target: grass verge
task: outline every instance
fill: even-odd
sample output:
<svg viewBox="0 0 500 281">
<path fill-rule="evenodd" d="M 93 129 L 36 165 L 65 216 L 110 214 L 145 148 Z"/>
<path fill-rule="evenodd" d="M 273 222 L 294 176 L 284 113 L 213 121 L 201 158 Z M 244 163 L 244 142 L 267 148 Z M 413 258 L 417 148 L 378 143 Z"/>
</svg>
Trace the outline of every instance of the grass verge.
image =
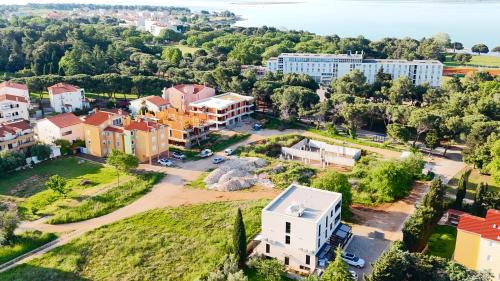
<svg viewBox="0 0 500 281">
<path fill-rule="evenodd" d="M 448 259 L 452 257 L 454 252 L 457 233 L 457 231 L 455 227 L 444 225 L 439 225 L 434 228 L 434 230 L 429 239 L 428 244 L 428 249 L 426 253 L 428 255 L 436 256 L 441 257 Z"/>
<path fill-rule="evenodd" d="M 211 171 L 210 169 L 209 171 L 202 173 L 196 180 L 189 182 L 185 184 L 187 187 L 199 189 L 204 189 L 206 188 L 206 184 L 204 181 L 204 180 L 208 175 Z"/>
<path fill-rule="evenodd" d="M 31 261 L 0 274 L 0 280 L 169 280 L 194 280 L 205 276 L 219 265 L 224 255 L 230 250 L 232 243 L 231 237 L 235 215 L 238 207 L 242 209 L 248 239 L 255 235 L 260 227 L 261 210 L 269 201 L 264 199 L 254 201 L 246 201 L 224 202 L 194 205 L 148 211 L 103 227 L 88 233 Z"/>
<path fill-rule="evenodd" d="M 67 208 L 59 212 L 47 222 L 51 224 L 58 224 L 82 221 L 104 215 L 129 204 L 144 194 L 157 182 L 165 175 L 161 173 L 148 173 L 146 174 L 137 176 L 137 178 L 119 186 L 114 187 L 102 194 L 85 199 L 79 204 L 74 207 Z"/>
<path fill-rule="evenodd" d="M 56 239 L 57 235 L 50 233 L 45 233 L 38 231 L 29 231 L 21 233 L 14 238 L 14 242 L 10 245 L 0 246 L 0 265 L 37 248 L 47 243 Z"/>
</svg>

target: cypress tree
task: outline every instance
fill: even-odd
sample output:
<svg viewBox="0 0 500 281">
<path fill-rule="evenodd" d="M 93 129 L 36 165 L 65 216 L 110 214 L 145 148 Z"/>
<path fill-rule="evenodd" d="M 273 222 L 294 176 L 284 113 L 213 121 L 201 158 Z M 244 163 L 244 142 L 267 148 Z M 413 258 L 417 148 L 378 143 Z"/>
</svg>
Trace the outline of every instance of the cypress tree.
<svg viewBox="0 0 500 281">
<path fill-rule="evenodd" d="M 238 208 L 236 217 L 234 225 L 233 240 L 233 247 L 234 253 L 238 260 L 238 264 L 241 269 L 245 267 L 245 263 L 247 258 L 247 254 L 246 250 L 247 246 L 246 241 L 246 236 L 245 225 L 244 225 L 242 213 L 240 208 Z"/>
<path fill-rule="evenodd" d="M 481 183 L 477 185 L 476 190 L 474 201 L 472 208 L 473 213 L 478 216 L 484 216 L 485 214 L 484 205 L 483 207 L 484 200 L 488 187 L 486 183 L 482 182 Z"/>
<path fill-rule="evenodd" d="M 468 178 L 471 172 L 471 170 L 469 170 L 465 172 L 460 176 L 457 186 L 457 190 L 455 204 L 455 208 L 460 209 L 462 209 L 463 199 L 464 199 L 466 195 L 466 191 L 468 180 Z"/>
</svg>

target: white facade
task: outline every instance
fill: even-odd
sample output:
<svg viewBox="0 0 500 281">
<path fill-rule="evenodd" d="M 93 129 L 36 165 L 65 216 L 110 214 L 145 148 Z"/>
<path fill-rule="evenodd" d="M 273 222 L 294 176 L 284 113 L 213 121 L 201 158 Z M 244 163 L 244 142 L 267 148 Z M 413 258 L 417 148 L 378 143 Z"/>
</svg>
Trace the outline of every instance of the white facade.
<svg viewBox="0 0 500 281">
<path fill-rule="evenodd" d="M 390 74 L 393 79 L 403 76 L 410 78 L 414 85 L 420 85 L 426 83 L 433 87 L 438 87 L 440 86 L 443 67 L 442 63 L 436 60 L 416 60 L 410 61 L 404 60 L 382 59 L 363 59 L 363 54 L 343 54 L 339 55 L 333 54 L 286 53 L 282 53 L 276 58 L 272 58 L 267 61 L 267 67 L 269 71 L 274 72 L 279 71 L 283 73 L 301 73 L 309 75 L 318 83 L 328 83 L 347 74 L 354 69 L 361 71 L 366 77 L 368 83 L 374 83 L 377 72 L 381 70 L 385 73 Z"/>
<path fill-rule="evenodd" d="M 1 84 L 0 85 L 0 96 L 5 95 L 11 95 L 24 98 L 28 103 L 28 107 L 30 107 L 30 100 L 28 88 L 24 85 L 23 84 L 13 83 L 9 81 L 8 81 Z"/>
<path fill-rule="evenodd" d="M 493 280 L 500 280 L 500 238 L 498 238 L 498 242 L 490 239 L 482 238 L 480 240 L 479 253 L 477 263 L 477 270 L 490 270 L 494 277 Z"/>
<path fill-rule="evenodd" d="M 2 123 L 20 119 L 29 120 L 29 103 L 25 98 L 11 95 L 7 94 L 8 95 L 0 95 L 0 124 Z"/>
<path fill-rule="evenodd" d="M 262 212 L 262 241 L 256 249 L 256 253 L 281 260 L 287 267 L 304 272 L 311 272 L 315 270 L 318 264 L 318 256 L 322 248 L 328 243 L 331 236 L 339 225 L 341 220 L 341 207 L 342 195 L 338 193 L 292 184 L 276 198 L 265 207 Z"/>
<path fill-rule="evenodd" d="M 141 98 L 130 101 L 130 103 L 129 108 L 132 115 L 136 115 L 144 106 L 149 112 L 153 112 L 155 113 L 163 110 L 167 108 L 168 106 L 168 101 L 167 101 L 161 97 L 157 96 L 149 96 L 147 97 Z"/>
<path fill-rule="evenodd" d="M 77 139 L 84 140 L 83 121 L 71 113 L 65 113 L 60 116 L 56 116 L 49 118 L 42 119 L 37 121 L 35 127 L 35 132 L 37 140 L 43 143 L 48 144 L 53 144 L 54 141 L 60 139 L 68 140 L 71 143 Z M 73 116 L 64 116 L 69 114 Z"/>
<path fill-rule="evenodd" d="M 66 112 L 71 112 L 82 109 L 86 107 L 85 98 L 85 94 L 84 89 L 74 87 L 74 86 L 69 87 L 65 87 L 66 85 L 61 86 L 63 87 L 59 87 L 55 86 L 49 87 L 49 98 L 51 106 L 55 112 L 59 113 Z"/>
</svg>

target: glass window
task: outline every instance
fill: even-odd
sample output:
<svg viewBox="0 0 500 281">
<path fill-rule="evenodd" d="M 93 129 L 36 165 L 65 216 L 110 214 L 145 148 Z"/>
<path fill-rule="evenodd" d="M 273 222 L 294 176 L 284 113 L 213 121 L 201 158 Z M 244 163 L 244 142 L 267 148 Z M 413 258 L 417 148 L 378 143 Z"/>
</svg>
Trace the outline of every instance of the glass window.
<svg viewBox="0 0 500 281">
<path fill-rule="evenodd" d="M 286 227 L 285 231 L 286 233 L 290 233 L 291 231 L 291 223 L 290 222 L 286 222 Z"/>
<path fill-rule="evenodd" d="M 290 236 L 286 235 L 285 238 L 285 244 L 290 244 Z"/>
</svg>

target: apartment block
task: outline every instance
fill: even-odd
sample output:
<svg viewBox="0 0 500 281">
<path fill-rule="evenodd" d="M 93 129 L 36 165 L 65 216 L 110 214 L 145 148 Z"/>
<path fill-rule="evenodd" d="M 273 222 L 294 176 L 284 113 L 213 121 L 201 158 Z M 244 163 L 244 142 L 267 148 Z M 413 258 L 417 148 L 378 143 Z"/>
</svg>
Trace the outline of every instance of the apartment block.
<svg viewBox="0 0 500 281">
<path fill-rule="evenodd" d="M 11 121 L 24 119 L 25 120 L 29 120 L 29 102 L 26 98 L 19 96 L 8 94 L 2 94 L 0 97 L 0 123 L 9 122 Z"/>
<path fill-rule="evenodd" d="M 457 230 L 457 236 L 454 256 L 454 260 L 470 269 L 477 270 L 489 270 L 493 275 L 493 280 L 500 280 L 500 210 L 489 209 L 485 218 L 469 215 L 461 215 Z"/>
<path fill-rule="evenodd" d="M 16 83 L 11 81 L 7 81 L 0 83 L 0 96 L 4 95 L 8 95 L 20 97 L 25 99 L 28 103 L 28 108 L 30 108 L 30 98 L 28 88 L 26 85 L 20 83 Z"/>
<path fill-rule="evenodd" d="M 203 113 L 208 115 L 208 122 L 217 128 L 222 127 L 229 127 L 233 126 L 237 123 L 240 122 L 254 112 L 253 108 L 254 104 L 254 97 L 246 96 L 234 93 L 226 93 L 223 94 L 196 101 L 189 104 L 190 111 L 194 113 Z"/>
<path fill-rule="evenodd" d="M 17 121 L 13 121 L 0 124 L 0 153 L 6 151 L 17 151 L 21 150 L 25 151 L 29 147 L 35 144 L 34 135 L 34 130 L 27 121 L 23 120 L 19 120 Z"/>
<path fill-rule="evenodd" d="M 72 112 L 76 110 L 80 110 L 84 108 L 88 107 L 88 103 L 85 97 L 85 90 L 76 86 L 64 83 L 59 83 L 52 86 L 48 87 L 49 98 L 51 106 L 54 110 L 54 111 L 59 113 L 66 112 Z"/>
<path fill-rule="evenodd" d="M 148 96 L 142 98 L 136 99 L 131 101 L 130 104 L 129 108 L 132 115 L 135 115 L 142 112 L 143 111 L 156 113 L 165 109 L 169 106 L 169 102 L 163 98 L 158 96 Z"/>
<path fill-rule="evenodd" d="M 338 246 L 345 247 L 349 242 L 352 235 L 350 227 L 341 223 L 341 209 L 342 195 L 338 193 L 292 184 L 264 208 L 262 212 L 262 240 L 256 249 L 256 253 L 279 260 L 288 268 L 307 273 L 312 272 L 319 266 L 319 261 L 328 258 Z"/>
<path fill-rule="evenodd" d="M 163 89 L 163 98 L 169 102 L 172 107 L 182 111 L 188 111 L 190 103 L 200 100 L 215 96 L 215 89 L 203 85 L 195 84 L 181 84 L 172 87 Z"/>
<path fill-rule="evenodd" d="M 169 144 L 177 146 L 190 147 L 204 140 L 206 140 L 210 130 L 211 125 L 208 121 L 208 114 L 187 112 L 180 111 L 174 108 L 168 108 L 168 109 L 158 112 L 153 115 L 145 115 L 148 117 L 153 119 L 162 124 L 166 125 L 168 128 L 168 136 Z"/>
<path fill-rule="evenodd" d="M 87 117 L 83 124 L 86 147 L 89 154 L 99 157 L 106 157 L 112 150 L 116 150 L 137 156 L 140 162 L 150 161 L 168 150 L 168 127 L 153 120 L 149 120 L 146 118 L 139 118 L 133 121 L 126 112 L 121 110 L 112 110 L 110 111 L 97 111 Z"/>
<path fill-rule="evenodd" d="M 63 139 L 72 142 L 78 139 L 84 140 L 83 121 L 78 117 L 72 113 L 64 113 L 45 118 L 37 121 L 35 127 L 35 131 L 38 141 L 48 144 L 53 144 L 55 140 Z"/>
<path fill-rule="evenodd" d="M 282 53 L 278 57 L 270 58 L 267 62 L 267 67 L 269 71 L 274 72 L 278 71 L 284 73 L 302 73 L 311 76 L 317 83 L 326 84 L 343 76 L 356 69 L 362 72 L 366 77 L 368 83 L 374 83 L 378 70 L 390 74 L 393 79 L 404 76 L 409 78 L 414 85 L 421 85 L 427 83 L 434 88 L 440 86 L 443 69 L 443 64 L 436 60 L 415 60 L 411 61 L 405 60 L 383 59 L 364 59 L 362 54 L 323 54 L 301 53 Z"/>
</svg>

